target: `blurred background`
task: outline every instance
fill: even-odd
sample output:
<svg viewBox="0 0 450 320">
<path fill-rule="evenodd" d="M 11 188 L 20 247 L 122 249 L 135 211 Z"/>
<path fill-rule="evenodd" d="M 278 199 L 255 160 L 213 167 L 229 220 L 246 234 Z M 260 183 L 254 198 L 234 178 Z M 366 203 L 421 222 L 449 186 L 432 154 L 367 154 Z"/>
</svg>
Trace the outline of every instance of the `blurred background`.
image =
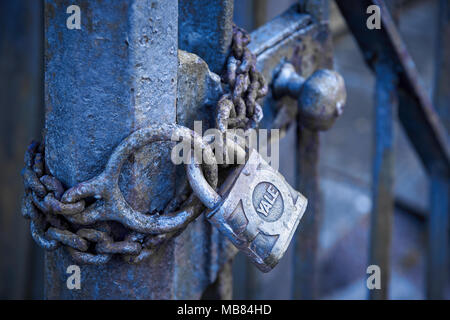
<svg viewBox="0 0 450 320">
<path fill-rule="evenodd" d="M 319 237 L 319 297 L 325 299 L 367 299 L 366 287 L 371 203 L 371 188 L 373 144 L 373 109 L 375 78 L 366 65 L 358 47 L 333 1 L 331 1 L 330 24 L 333 37 L 335 67 L 345 79 L 348 97 L 344 115 L 339 118 L 333 128 L 321 136 L 319 171 L 323 216 Z M 23 164 L 24 149 L 32 139 L 40 139 L 44 116 L 43 93 L 43 21 L 41 0 L 0 1 L 0 4 L 0 199 L 0 299 L 43 299 L 43 251 L 32 242 L 27 221 L 20 215 L 20 205 L 23 189 L 20 174 Z M 395 135 L 396 168 L 395 173 L 395 209 L 391 255 L 391 274 L 390 297 L 394 299 L 425 299 L 426 218 L 428 214 L 428 178 L 400 125 L 396 124 Z M 439 0 L 410 0 L 402 2 L 397 16 L 399 29 L 431 98 L 434 89 L 437 23 L 439 11 Z M 292 252 L 288 253 L 270 274 L 257 273 L 242 255 L 237 255 L 233 267 L 233 297 L 237 299 L 289 299 L 292 291 Z M 234 19 L 237 25 L 251 31 L 286 10 L 296 0 L 235 0 Z M 293 173 L 293 160 L 288 153 L 280 165 L 282 173 Z M 295 138 L 295 128 L 291 127 L 282 144 Z M 446 298 L 450 298 L 450 291 L 447 283 Z M 286 178 L 292 183 L 292 174 Z"/>
</svg>

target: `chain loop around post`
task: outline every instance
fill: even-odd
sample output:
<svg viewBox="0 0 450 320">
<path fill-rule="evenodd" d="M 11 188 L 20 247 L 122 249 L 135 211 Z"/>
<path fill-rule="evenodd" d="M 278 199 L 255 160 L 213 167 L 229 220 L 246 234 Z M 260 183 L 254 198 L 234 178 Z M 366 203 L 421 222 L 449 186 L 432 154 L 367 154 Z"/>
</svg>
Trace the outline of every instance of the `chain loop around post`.
<svg viewBox="0 0 450 320">
<path fill-rule="evenodd" d="M 218 177 L 217 164 L 211 148 L 193 130 L 177 125 L 161 125 L 138 130 L 122 141 L 112 154 L 103 172 L 96 177 L 81 183 L 65 191 L 59 180 L 42 170 L 34 170 L 37 163 L 43 163 L 44 147 L 34 141 L 26 151 L 25 162 L 26 166 L 22 173 L 26 192 L 22 208 L 23 216 L 31 220 L 30 225 L 32 236 L 40 246 L 48 250 L 54 250 L 61 244 L 67 247 L 74 260 L 81 263 L 100 264 L 108 262 L 114 254 L 122 255 L 125 260 L 131 263 L 138 262 L 155 250 L 156 246 L 179 234 L 192 221 L 201 213 L 203 206 L 192 193 L 183 204 L 183 209 L 172 213 L 151 215 L 134 210 L 125 200 L 118 185 L 121 168 L 130 155 L 144 146 L 157 141 L 174 141 L 192 142 L 195 148 L 202 151 L 205 164 L 203 169 L 210 184 L 216 188 Z M 115 238 L 107 227 L 109 221 L 119 222 L 129 231 L 123 240 Z M 92 197 L 96 198 L 95 202 L 85 208 L 85 200 Z M 98 224 L 103 230 L 95 229 Z"/>
</svg>

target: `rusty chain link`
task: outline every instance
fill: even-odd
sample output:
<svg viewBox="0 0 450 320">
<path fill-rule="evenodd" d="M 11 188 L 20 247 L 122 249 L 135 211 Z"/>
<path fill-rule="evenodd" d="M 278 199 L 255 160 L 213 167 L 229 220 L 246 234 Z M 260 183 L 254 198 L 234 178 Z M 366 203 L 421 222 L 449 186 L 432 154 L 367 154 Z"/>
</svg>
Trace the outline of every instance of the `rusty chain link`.
<svg viewBox="0 0 450 320">
<path fill-rule="evenodd" d="M 212 185 L 217 186 L 217 168 L 212 151 L 194 131 L 175 125 L 164 125 L 157 127 L 140 129 L 129 136 L 114 150 L 103 173 L 96 177 L 65 190 L 60 181 L 45 173 L 44 146 L 33 141 L 25 153 L 25 167 L 22 173 L 24 181 L 25 191 L 22 208 L 23 217 L 30 219 L 30 228 L 33 239 L 46 250 L 53 250 L 62 245 L 66 246 L 76 263 L 103 264 L 109 261 L 114 254 L 120 254 L 124 260 L 130 263 L 137 263 L 148 257 L 156 248 L 169 239 L 180 234 L 202 211 L 203 207 L 192 193 L 184 202 L 182 210 L 171 213 L 150 215 L 136 211 L 127 204 L 118 186 L 118 180 L 122 165 L 131 153 L 150 143 L 157 141 L 166 141 L 173 137 L 183 138 L 183 142 L 192 138 L 195 145 L 203 151 L 203 155 L 211 165 L 204 165 L 204 171 Z M 122 227 L 119 233 L 112 230 L 111 221 L 120 222 Z M 95 197 L 97 200 L 87 206 L 86 198 Z"/>
<path fill-rule="evenodd" d="M 213 165 L 203 165 L 203 171 L 208 182 L 214 189 L 217 185 L 218 175 L 216 162 L 209 143 L 205 141 L 190 129 L 175 125 L 164 125 L 157 127 L 140 129 L 129 136 L 114 150 L 103 173 L 94 178 L 66 190 L 58 179 L 50 174 L 45 164 L 44 145 L 37 142 L 32 142 L 25 153 L 25 167 L 22 172 L 25 191 L 22 206 L 22 215 L 30 221 L 30 230 L 33 238 L 38 245 L 47 250 L 54 250 L 61 245 L 65 246 L 75 262 L 98 265 L 107 263 L 115 255 L 120 255 L 123 260 L 129 263 L 138 263 L 146 259 L 166 241 L 179 235 L 188 225 L 200 215 L 204 208 L 202 204 L 191 191 L 187 181 L 176 196 L 166 207 L 162 213 L 152 215 L 136 211 L 127 204 L 118 186 L 118 180 L 122 166 L 129 155 L 143 146 L 156 141 L 170 140 L 173 134 L 184 139 L 191 139 L 203 152 L 203 156 Z M 241 128 L 248 129 L 257 126 L 263 115 L 261 106 L 255 101 L 267 94 L 267 85 L 263 77 L 256 69 L 256 58 L 247 47 L 251 37 L 243 30 L 233 25 L 233 34 L 231 52 L 227 60 L 225 75 L 222 78 L 226 93 L 220 98 L 217 107 L 216 127 L 224 134 L 228 128 Z M 177 208 L 183 208 L 175 213 Z"/>
<path fill-rule="evenodd" d="M 242 128 L 246 129 L 256 127 L 263 117 L 262 107 L 256 101 L 265 96 L 268 91 L 268 86 L 263 76 L 256 68 L 256 57 L 247 47 L 250 41 L 250 37 L 246 31 L 234 25 L 233 26 L 233 34 L 230 54 L 227 60 L 225 73 L 223 77 L 226 87 L 225 93 L 219 100 L 217 110 L 216 126 L 223 134 L 229 128 Z"/>
</svg>

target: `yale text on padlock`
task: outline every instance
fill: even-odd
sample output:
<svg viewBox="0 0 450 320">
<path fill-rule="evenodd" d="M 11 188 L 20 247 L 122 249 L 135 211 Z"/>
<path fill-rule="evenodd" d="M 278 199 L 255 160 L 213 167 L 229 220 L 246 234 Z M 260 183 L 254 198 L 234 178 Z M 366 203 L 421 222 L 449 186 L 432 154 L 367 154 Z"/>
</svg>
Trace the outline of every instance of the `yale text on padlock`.
<svg viewBox="0 0 450 320">
<path fill-rule="evenodd" d="M 272 168 L 256 151 L 252 150 L 246 163 L 237 168 L 234 173 L 229 176 L 219 191 L 223 201 L 207 213 L 207 218 L 215 226 L 238 248 L 251 258 L 251 259 L 261 271 L 266 272 L 271 271 L 285 253 L 293 236 L 307 205 L 307 199 L 288 184 L 283 176 Z"/>
</svg>

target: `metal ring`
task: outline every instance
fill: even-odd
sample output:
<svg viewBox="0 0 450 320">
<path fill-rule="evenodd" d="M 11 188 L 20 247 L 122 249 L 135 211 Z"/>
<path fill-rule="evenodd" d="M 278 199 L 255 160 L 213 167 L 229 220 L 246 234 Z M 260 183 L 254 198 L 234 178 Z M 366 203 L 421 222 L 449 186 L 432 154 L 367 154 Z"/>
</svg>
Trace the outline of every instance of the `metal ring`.
<svg viewBox="0 0 450 320">
<path fill-rule="evenodd" d="M 192 141 L 197 150 L 202 150 L 209 183 L 216 187 L 218 178 L 218 171 L 216 159 L 209 145 L 203 142 L 202 138 L 192 130 L 182 126 L 171 124 L 151 127 L 138 130 L 125 139 L 113 152 L 103 172 L 98 176 L 90 180 L 81 183 L 66 191 L 62 198 L 62 202 L 71 203 L 76 202 L 84 198 L 92 196 L 103 199 L 103 203 L 92 205 L 82 212 L 67 218 L 71 221 L 77 221 L 82 224 L 89 224 L 99 221 L 113 220 L 121 223 L 127 227 L 139 232 L 149 234 L 159 234 L 175 231 L 197 216 L 196 205 L 192 201 L 190 206 L 181 211 L 165 215 L 148 215 L 135 210 L 127 203 L 119 187 L 118 182 L 122 166 L 132 153 L 153 142 L 162 141 L 178 141 L 182 138 Z"/>
</svg>

